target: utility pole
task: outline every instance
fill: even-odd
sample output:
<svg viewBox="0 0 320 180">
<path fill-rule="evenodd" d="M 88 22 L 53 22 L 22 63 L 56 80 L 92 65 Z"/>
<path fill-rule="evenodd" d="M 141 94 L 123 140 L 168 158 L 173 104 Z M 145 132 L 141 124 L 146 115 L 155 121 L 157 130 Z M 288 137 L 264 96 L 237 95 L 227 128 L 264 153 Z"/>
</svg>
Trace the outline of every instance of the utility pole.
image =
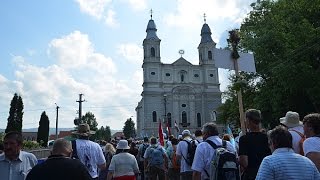
<svg viewBox="0 0 320 180">
<path fill-rule="evenodd" d="M 83 123 L 81 122 L 82 114 L 82 102 L 86 101 L 84 100 L 82 100 L 82 98 L 83 94 L 79 94 L 79 100 L 75 102 L 78 102 L 79 104 L 79 113 L 78 111 L 79 115 L 79 124 Z"/>
<path fill-rule="evenodd" d="M 237 49 L 240 41 L 240 38 L 237 30 L 233 30 L 229 31 L 229 38 L 227 41 L 231 44 L 232 48 L 232 54 L 231 54 L 234 61 L 234 66 L 236 77 L 236 81 L 237 83 L 240 82 L 240 76 L 239 71 L 238 58 L 240 57 Z M 239 90 L 237 90 L 237 95 L 239 107 L 240 121 L 241 129 L 244 136 L 246 133 L 246 127 L 244 117 L 244 111 L 242 97 L 242 95 L 241 86 Z"/>
<path fill-rule="evenodd" d="M 58 139 L 58 109 L 60 108 L 55 102 L 56 106 L 56 139 Z"/>
</svg>

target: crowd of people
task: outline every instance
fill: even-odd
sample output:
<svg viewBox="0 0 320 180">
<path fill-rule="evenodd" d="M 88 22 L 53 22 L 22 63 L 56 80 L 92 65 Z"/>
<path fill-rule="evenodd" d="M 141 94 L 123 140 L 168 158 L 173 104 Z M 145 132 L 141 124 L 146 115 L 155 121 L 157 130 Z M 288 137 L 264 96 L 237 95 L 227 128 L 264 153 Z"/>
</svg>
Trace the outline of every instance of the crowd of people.
<svg viewBox="0 0 320 180">
<path fill-rule="evenodd" d="M 4 150 L 0 157 L 0 179 L 11 180 L 70 179 L 137 180 L 150 180 L 205 180 L 209 179 L 224 180 L 274 180 L 320 180 L 320 114 L 315 113 L 305 116 L 301 122 L 298 113 L 289 111 L 284 117 L 279 119 L 279 126 L 266 132 L 261 129 L 261 114 L 259 110 L 249 108 L 245 115 L 247 132 L 242 133 L 233 141 L 232 135 L 220 134 L 216 125 L 212 122 L 204 124 L 201 130 L 197 130 L 192 134 L 187 128 L 177 137 L 169 136 L 164 140 L 154 137 L 146 137 L 142 140 L 122 140 L 99 144 L 88 139 L 93 133 L 87 124 L 80 124 L 76 133 L 78 138 L 71 142 L 64 139 L 58 139 L 54 142 L 51 155 L 43 163 L 37 164 L 37 159 L 33 154 L 22 151 L 22 133 L 14 132 L 7 133 L 4 138 Z"/>
</svg>

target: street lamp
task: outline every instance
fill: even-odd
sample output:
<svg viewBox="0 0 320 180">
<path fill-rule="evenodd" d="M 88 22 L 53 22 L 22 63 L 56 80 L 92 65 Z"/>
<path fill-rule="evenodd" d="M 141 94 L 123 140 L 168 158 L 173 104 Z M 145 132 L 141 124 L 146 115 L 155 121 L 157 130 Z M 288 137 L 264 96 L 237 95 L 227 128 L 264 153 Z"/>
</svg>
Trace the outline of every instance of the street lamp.
<svg viewBox="0 0 320 180">
<path fill-rule="evenodd" d="M 164 110 L 165 116 L 164 114 L 165 119 L 165 123 L 167 123 L 167 117 L 166 106 L 167 98 L 167 94 L 165 94 L 163 95 L 164 99 Z"/>
</svg>

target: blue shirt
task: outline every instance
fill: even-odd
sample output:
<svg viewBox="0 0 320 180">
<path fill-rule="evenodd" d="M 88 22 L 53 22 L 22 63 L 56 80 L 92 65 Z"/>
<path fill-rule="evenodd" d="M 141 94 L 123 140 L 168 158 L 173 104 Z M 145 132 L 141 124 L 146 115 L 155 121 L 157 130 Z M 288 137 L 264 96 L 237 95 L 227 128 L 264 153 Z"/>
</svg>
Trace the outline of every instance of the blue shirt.
<svg viewBox="0 0 320 180">
<path fill-rule="evenodd" d="M 11 161 L 6 158 L 4 153 L 0 154 L 0 179 L 3 180 L 24 180 L 31 169 L 37 164 L 37 160 L 35 156 L 32 154 L 27 152 L 21 151 L 20 152 L 18 158 L 15 160 Z"/>
<path fill-rule="evenodd" d="M 277 148 L 273 153 L 273 154 L 264 158 L 261 164 L 257 175 L 256 180 L 289 180 L 287 179 L 294 180 L 320 180 L 320 175 L 316 167 L 311 160 L 305 157 L 298 154 L 294 153 L 293 149 L 289 148 Z"/>
</svg>

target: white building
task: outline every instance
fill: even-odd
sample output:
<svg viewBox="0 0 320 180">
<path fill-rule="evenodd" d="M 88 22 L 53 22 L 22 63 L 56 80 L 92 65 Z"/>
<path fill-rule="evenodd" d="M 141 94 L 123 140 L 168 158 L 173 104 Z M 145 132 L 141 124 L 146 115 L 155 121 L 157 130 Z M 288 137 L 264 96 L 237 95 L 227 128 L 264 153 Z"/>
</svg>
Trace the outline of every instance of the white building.
<svg viewBox="0 0 320 180">
<path fill-rule="evenodd" d="M 215 61 L 213 58 L 213 50 L 217 44 L 211 38 L 211 31 L 207 23 L 203 24 L 201 31 L 201 40 L 198 47 L 199 57 L 199 65 L 193 65 L 182 57 L 176 60 L 171 64 L 165 64 L 161 62 L 160 49 L 160 40 L 156 34 L 157 30 L 154 20 L 151 18 L 148 23 L 146 31 L 147 35 L 143 42 L 144 56 L 142 68 L 143 68 L 143 87 L 142 98 L 136 107 L 137 119 L 137 136 L 157 136 L 158 132 L 158 127 L 161 119 L 163 128 L 167 122 L 173 134 L 178 134 L 174 127 L 175 121 L 179 126 L 181 132 L 184 129 L 188 129 L 192 132 L 201 128 L 204 123 L 216 120 L 216 113 L 217 109 L 221 103 L 221 93 L 219 87 L 218 69 L 215 65 Z"/>
</svg>

